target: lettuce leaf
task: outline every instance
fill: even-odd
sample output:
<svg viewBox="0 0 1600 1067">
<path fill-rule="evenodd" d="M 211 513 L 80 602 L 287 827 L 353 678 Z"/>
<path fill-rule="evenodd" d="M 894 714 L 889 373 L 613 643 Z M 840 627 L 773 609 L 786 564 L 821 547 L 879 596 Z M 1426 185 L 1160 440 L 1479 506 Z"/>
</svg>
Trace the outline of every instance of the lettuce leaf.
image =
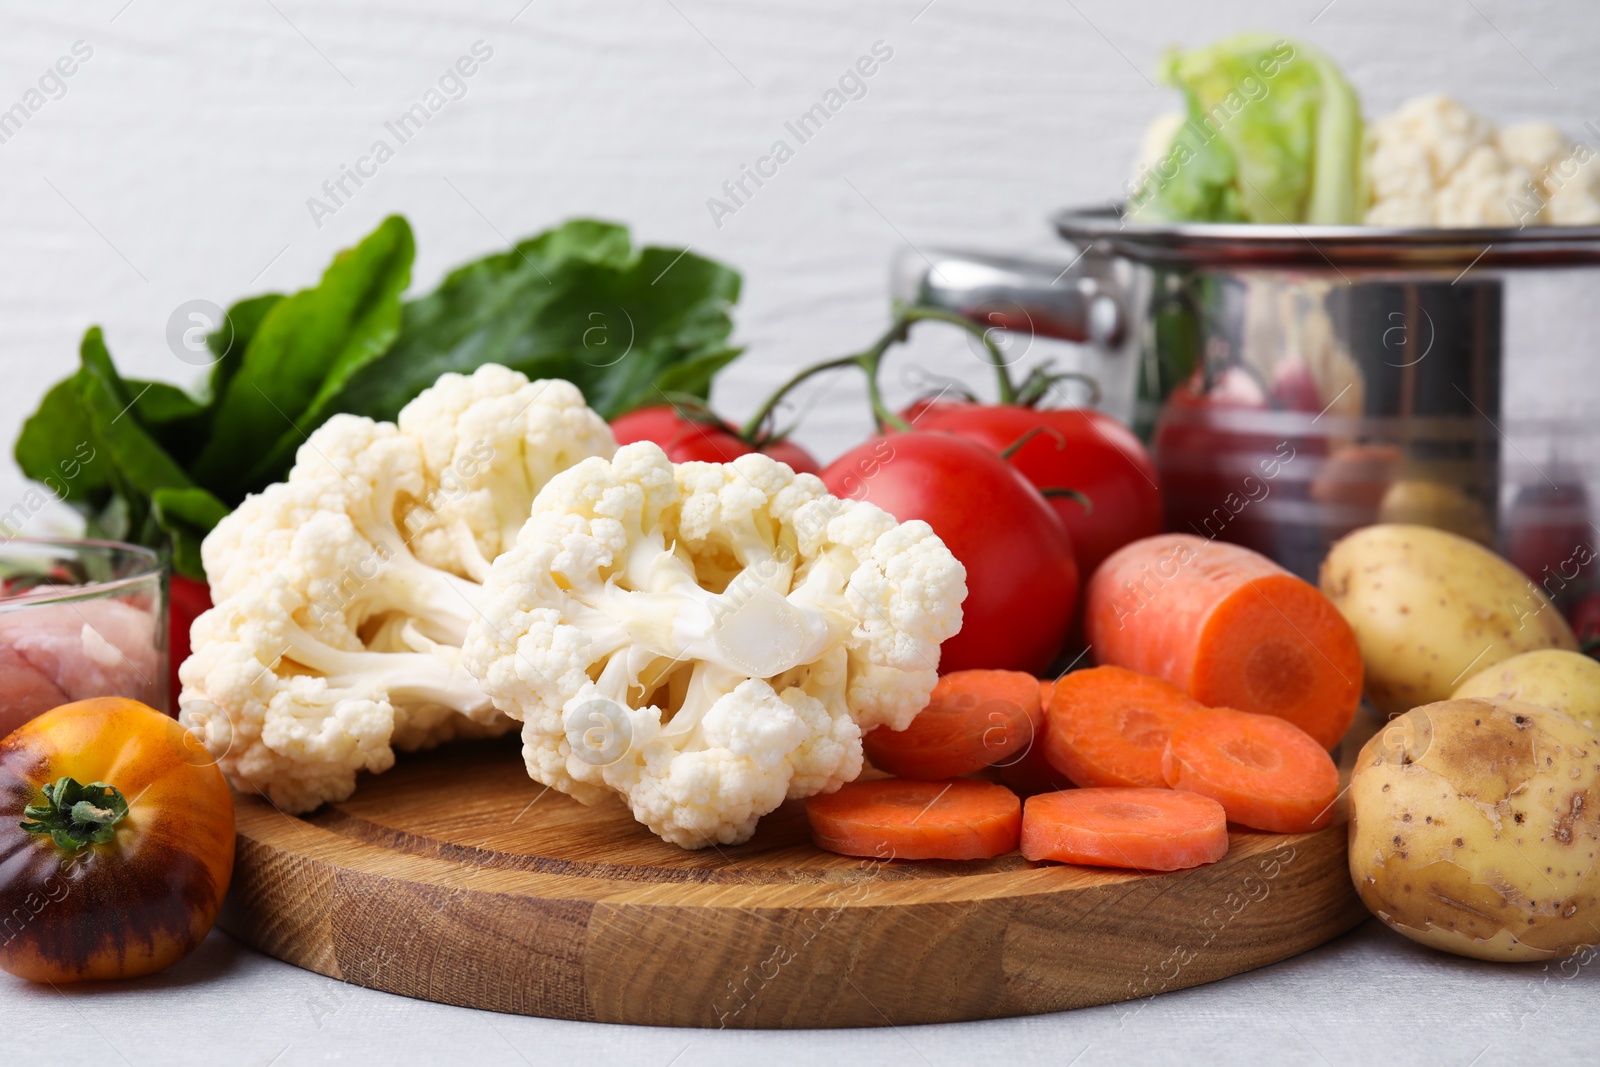
<svg viewBox="0 0 1600 1067">
<path fill-rule="evenodd" d="M 1149 172 L 1133 206 L 1136 215 L 1157 220 L 1332 225 L 1358 223 L 1362 125 L 1358 98 L 1337 67 L 1323 52 L 1305 44 L 1249 33 L 1189 53 L 1170 52 L 1160 75 L 1184 95 L 1185 115 L 1161 161 Z"/>
</svg>

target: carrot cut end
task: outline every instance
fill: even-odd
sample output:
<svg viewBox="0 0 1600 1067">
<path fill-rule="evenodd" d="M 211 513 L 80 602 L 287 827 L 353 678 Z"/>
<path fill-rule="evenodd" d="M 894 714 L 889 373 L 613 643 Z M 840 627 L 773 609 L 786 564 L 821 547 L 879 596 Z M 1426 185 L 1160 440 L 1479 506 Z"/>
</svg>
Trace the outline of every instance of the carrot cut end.
<svg viewBox="0 0 1600 1067">
<path fill-rule="evenodd" d="M 1360 700 L 1363 678 L 1361 653 L 1347 621 L 1320 591 L 1289 574 L 1259 576 L 1240 587 L 1216 606 L 1206 621 L 1188 690 L 1202 704 L 1276 716 L 1297 726 L 1328 750 L 1336 746 L 1353 721 Z"/>
</svg>

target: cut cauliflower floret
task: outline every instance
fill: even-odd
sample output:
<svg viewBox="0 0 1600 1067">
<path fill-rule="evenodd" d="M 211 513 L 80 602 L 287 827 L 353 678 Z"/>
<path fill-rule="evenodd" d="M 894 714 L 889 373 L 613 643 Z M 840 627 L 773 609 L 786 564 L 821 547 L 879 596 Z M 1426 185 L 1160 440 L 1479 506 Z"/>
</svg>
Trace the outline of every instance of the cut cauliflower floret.
<svg viewBox="0 0 1600 1067">
<path fill-rule="evenodd" d="M 233 784 L 246 791 L 263 793 L 287 811 L 304 811 L 349 796 L 359 771 L 383 772 L 394 763 L 393 747 L 426 748 L 462 733 L 478 736 L 504 729 L 475 723 L 456 712 L 486 708 L 487 701 L 452 650 L 443 656 L 432 650 L 387 653 L 366 651 L 352 629 L 339 640 L 329 626 L 316 635 L 303 621 L 310 604 L 288 566 L 202 615 L 193 628 L 194 653 L 179 669 L 184 686 L 181 720 L 203 740 Z"/>
<path fill-rule="evenodd" d="M 611 460 L 588 459 L 549 481 L 512 548 L 496 560 L 462 651 L 464 663 L 499 709 L 523 723 L 524 758 L 534 779 L 589 803 L 620 793 L 637 819 L 665 839 L 687 848 L 748 840 L 759 818 L 784 800 L 832 790 L 860 773 L 861 731 L 880 724 L 902 729 L 926 703 L 936 679 L 939 645 L 960 629 L 965 570 L 924 522 L 899 523 L 873 504 L 833 498 L 819 481 L 756 453 L 727 464 L 673 463 L 652 443 L 622 447 Z"/>
<path fill-rule="evenodd" d="M 1369 197 L 1364 221 L 1373 225 L 1472 227 L 1538 224 L 1589 224 L 1600 221 L 1600 175 L 1590 163 L 1594 155 L 1586 146 L 1576 145 L 1549 123 L 1532 123 L 1497 131 L 1493 123 L 1443 94 L 1432 94 L 1409 101 L 1392 114 L 1369 124 L 1366 135 L 1366 183 Z"/>
<path fill-rule="evenodd" d="M 287 480 L 249 498 L 208 536 L 201 551 L 216 604 L 192 628 L 192 657 L 181 667 L 180 719 L 197 731 L 239 789 L 266 794 L 286 810 L 301 811 L 350 795 L 359 771 L 382 771 L 392 764 L 395 751 L 428 747 L 455 735 L 485 736 L 513 729 L 460 664 L 460 646 L 480 600 L 487 553 L 500 551 L 503 519 L 474 510 L 475 493 L 504 494 L 496 505 L 526 513 L 536 491 L 562 465 L 589 456 L 609 456 L 616 448 L 608 429 L 568 383 L 533 382 L 503 367 L 484 367 L 470 378 L 449 375 L 402 410 L 400 426 L 344 414 L 329 419 L 300 449 Z"/>
<path fill-rule="evenodd" d="M 539 488 L 554 474 L 587 457 L 612 455 L 616 445 L 605 420 L 586 406 L 578 388 L 563 380 L 529 381 L 522 373 L 489 363 L 468 376 L 448 373 L 400 410 L 398 425 L 338 414 L 316 432 L 317 447 L 300 449 L 287 483 L 303 487 L 295 499 L 263 493 L 251 496 L 203 542 L 202 557 L 214 599 L 223 599 L 268 570 L 281 555 L 295 529 L 310 516 L 357 493 L 377 502 L 379 513 L 363 525 L 392 527 L 417 559 L 428 565 L 479 582 L 487 574 L 489 562 L 512 542 Z M 381 513 L 393 504 L 397 514 Z"/>
<path fill-rule="evenodd" d="M 448 373 L 404 408 L 397 417 L 399 430 L 420 442 L 425 475 L 435 491 L 408 520 L 417 530 L 411 545 L 419 560 L 450 569 L 459 559 L 469 576 L 480 581 L 487 576 L 490 561 L 511 545 L 539 488 L 557 473 L 590 456 L 611 456 L 616 446 L 606 421 L 586 405 L 582 392 L 570 382 L 556 379 L 533 381 L 503 366 L 488 364 L 468 376 Z"/>
</svg>

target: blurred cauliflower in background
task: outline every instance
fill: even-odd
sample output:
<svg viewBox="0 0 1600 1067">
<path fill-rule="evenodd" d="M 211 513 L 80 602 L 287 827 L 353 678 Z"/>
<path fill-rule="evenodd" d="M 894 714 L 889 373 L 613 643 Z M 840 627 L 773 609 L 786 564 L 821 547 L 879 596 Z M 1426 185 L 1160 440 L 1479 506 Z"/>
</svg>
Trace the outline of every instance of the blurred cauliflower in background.
<svg viewBox="0 0 1600 1067">
<path fill-rule="evenodd" d="M 1600 223 L 1600 167 L 1593 166 L 1594 152 L 1588 145 L 1575 144 L 1550 123 L 1530 123 L 1497 130 L 1493 123 L 1443 94 L 1432 94 L 1409 101 L 1391 115 L 1371 122 L 1366 131 L 1365 162 L 1367 194 L 1364 221 L 1371 225 L 1464 227 L 1542 224 L 1582 225 Z"/>
<path fill-rule="evenodd" d="M 1593 145 L 1572 141 L 1551 123 L 1530 123 L 1502 129 L 1449 96 L 1432 94 L 1413 99 L 1386 117 L 1364 125 L 1357 94 L 1330 57 L 1306 43 L 1251 32 L 1190 51 L 1172 50 L 1163 60 L 1158 76 L 1182 94 L 1184 111 L 1158 116 L 1147 128 L 1125 190 L 1128 216 L 1149 221 L 1428 227 L 1490 227 L 1600 224 L 1600 170 Z"/>
</svg>

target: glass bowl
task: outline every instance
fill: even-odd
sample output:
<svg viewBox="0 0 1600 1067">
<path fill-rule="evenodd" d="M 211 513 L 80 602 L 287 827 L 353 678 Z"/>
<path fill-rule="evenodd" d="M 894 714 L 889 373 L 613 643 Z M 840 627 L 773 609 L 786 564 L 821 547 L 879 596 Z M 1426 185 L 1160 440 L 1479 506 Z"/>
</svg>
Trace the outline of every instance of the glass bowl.
<svg viewBox="0 0 1600 1067">
<path fill-rule="evenodd" d="M 109 541 L 17 538 L 0 543 L 0 737 L 54 706 L 91 697 L 118 696 L 136 699 L 159 710 L 168 710 L 168 644 L 165 565 L 151 549 Z"/>
</svg>

